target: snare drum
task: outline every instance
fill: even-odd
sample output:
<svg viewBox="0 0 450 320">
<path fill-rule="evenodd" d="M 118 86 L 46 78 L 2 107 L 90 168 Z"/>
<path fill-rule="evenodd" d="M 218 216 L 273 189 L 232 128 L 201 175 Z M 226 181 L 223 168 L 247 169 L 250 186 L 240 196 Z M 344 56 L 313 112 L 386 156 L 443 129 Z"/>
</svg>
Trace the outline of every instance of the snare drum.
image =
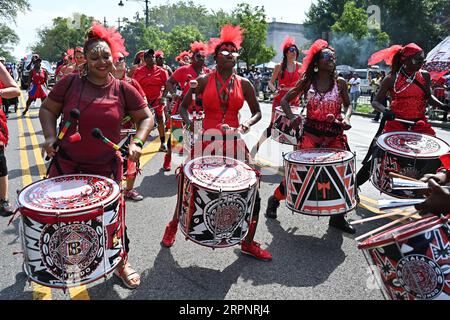
<svg viewBox="0 0 450 320">
<path fill-rule="evenodd" d="M 426 174 L 431 173 L 435 173 L 441 165 L 440 156 L 448 153 L 450 149 L 448 144 L 440 139 L 429 135 L 411 132 L 391 132 L 380 135 L 377 141 L 378 150 L 373 157 L 371 168 L 371 181 L 374 186 L 382 192 L 397 198 L 414 198 L 423 197 L 423 194 L 413 190 L 392 190 L 391 182 L 388 173 L 393 171 L 415 179 L 420 179 Z"/>
<path fill-rule="evenodd" d="M 21 223 L 20 232 L 24 254 L 24 270 L 31 280 L 45 286 L 57 288 L 65 288 L 87 284 L 104 277 L 115 269 L 125 255 L 124 246 L 124 205 L 119 186 L 115 181 L 101 176 L 81 175 L 69 175 L 39 181 L 28 186 L 21 191 L 18 197 L 18 203 L 21 216 Z"/>
<path fill-rule="evenodd" d="M 200 157 L 190 161 L 184 167 L 183 197 L 180 215 L 180 228 L 187 238 L 201 245 L 214 248 L 224 248 L 239 244 L 245 237 L 248 231 L 251 220 L 259 182 L 257 172 L 243 162 L 230 158 L 214 156 Z"/>
<path fill-rule="evenodd" d="M 450 300 L 450 231 L 449 217 L 434 217 L 426 218 L 383 232 L 368 239 L 358 245 L 359 249 L 363 250 L 364 254 L 375 273 L 375 277 L 380 280 L 383 291 L 390 299 L 399 300 Z"/>
<path fill-rule="evenodd" d="M 344 214 L 352 210 L 356 207 L 357 203 L 355 194 L 356 190 L 355 183 L 355 157 L 353 153 L 343 150 L 318 148 L 320 149 L 307 149 L 290 152 L 284 155 L 285 167 L 285 174 L 287 193 L 286 204 L 288 208 L 295 212 L 307 215 L 320 216 L 328 216 Z"/>
<path fill-rule="evenodd" d="M 300 123 L 299 128 L 295 129 L 295 130 L 290 127 L 291 122 L 286 116 L 281 106 L 280 106 L 275 109 L 274 120 L 271 132 L 271 137 L 276 141 L 283 144 L 298 145 L 298 144 L 303 133 L 304 119 L 303 117 L 301 118 L 303 121 Z M 292 106 L 291 109 L 294 115 L 301 116 L 301 108 Z"/>
</svg>

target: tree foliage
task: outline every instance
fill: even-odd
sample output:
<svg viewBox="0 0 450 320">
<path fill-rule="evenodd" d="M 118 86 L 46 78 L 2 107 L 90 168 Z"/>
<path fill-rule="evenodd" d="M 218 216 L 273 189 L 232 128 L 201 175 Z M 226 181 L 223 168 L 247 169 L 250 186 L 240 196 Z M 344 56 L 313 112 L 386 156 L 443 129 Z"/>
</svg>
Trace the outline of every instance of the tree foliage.
<svg viewBox="0 0 450 320">
<path fill-rule="evenodd" d="M 11 51 L 13 50 L 12 46 L 18 44 L 20 39 L 16 33 L 8 24 L 15 21 L 19 12 L 25 12 L 30 9 L 30 6 L 28 0 L 1 0 L 0 3 L 0 55 L 5 57 L 9 61 L 15 60 L 12 56 Z"/>
</svg>

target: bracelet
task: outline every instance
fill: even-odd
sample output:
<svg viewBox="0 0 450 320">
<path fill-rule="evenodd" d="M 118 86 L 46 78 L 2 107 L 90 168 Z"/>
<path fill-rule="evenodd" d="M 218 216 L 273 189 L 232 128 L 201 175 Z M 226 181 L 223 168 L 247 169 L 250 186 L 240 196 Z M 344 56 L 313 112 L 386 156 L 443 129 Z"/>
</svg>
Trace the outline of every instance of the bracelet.
<svg viewBox="0 0 450 320">
<path fill-rule="evenodd" d="M 134 137 L 133 140 L 134 143 L 135 141 L 135 144 L 141 148 L 143 148 L 144 144 L 144 143 L 141 139 Z"/>
</svg>

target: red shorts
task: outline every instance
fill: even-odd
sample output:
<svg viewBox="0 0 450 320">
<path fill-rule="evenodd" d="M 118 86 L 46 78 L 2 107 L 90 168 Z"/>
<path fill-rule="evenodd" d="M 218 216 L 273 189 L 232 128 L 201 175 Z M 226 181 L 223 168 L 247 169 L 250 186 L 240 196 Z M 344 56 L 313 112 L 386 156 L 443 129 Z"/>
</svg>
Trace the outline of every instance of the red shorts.
<svg viewBox="0 0 450 320">
<path fill-rule="evenodd" d="M 161 118 L 163 117 L 164 111 L 165 106 L 163 105 L 159 105 L 155 107 L 150 107 L 151 111 L 152 109 L 153 111 L 156 116 L 156 117 Z"/>
<path fill-rule="evenodd" d="M 436 134 L 436 133 L 426 118 L 422 119 L 423 123 L 418 125 L 418 124 L 413 125 L 410 129 L 411 132 L 426 134 L 433 136 L 437 135 Z M 409 126 L 408 125 L 394 120 L 395 121 L 387 121 L 384 128 L 383 132 L 406 131 L 408 131 Z"/>
</svg>

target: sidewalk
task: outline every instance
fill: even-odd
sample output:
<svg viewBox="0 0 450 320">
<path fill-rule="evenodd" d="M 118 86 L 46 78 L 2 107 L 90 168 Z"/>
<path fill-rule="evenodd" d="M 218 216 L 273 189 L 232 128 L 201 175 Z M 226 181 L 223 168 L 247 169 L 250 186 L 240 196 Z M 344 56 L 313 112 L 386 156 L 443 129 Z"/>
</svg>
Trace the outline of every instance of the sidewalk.
<svg viewBox="0 0 450 320">
<path fill-rule="evenodd" d="M 450 129 L 450 122 L 445 122 L 437 120 L 429 120 L 430 124 L 432 124 L 433 127 L 437 127 L 445 129 Z M 353 112 L 353 115 L 356 115 L 368 118 L 374 118 L 375 116 L 375 115 L 371 113 Z"/>
</svg>

